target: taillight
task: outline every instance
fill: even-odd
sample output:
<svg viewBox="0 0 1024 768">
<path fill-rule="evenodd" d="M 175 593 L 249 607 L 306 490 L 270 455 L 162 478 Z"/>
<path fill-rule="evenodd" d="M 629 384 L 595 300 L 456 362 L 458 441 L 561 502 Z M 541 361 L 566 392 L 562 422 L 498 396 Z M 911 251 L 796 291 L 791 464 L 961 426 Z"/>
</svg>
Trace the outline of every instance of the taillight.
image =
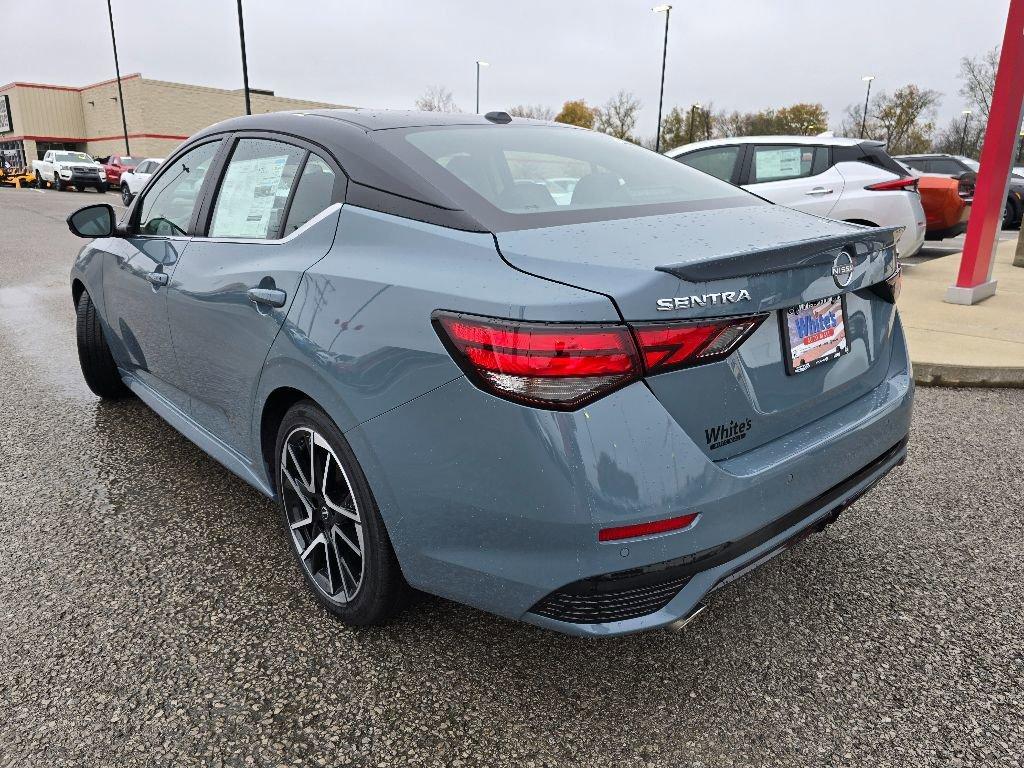
<svg viewBox="0 0 1024 768">
<path fill-rule="evenodd" d="M 672 322 L 662 322 L 632 325 L 646 370 L 650 375 L 689 366 L 717 361 L 729 355 L 763 322 L 767 314 L 719 320 L 682 323 Z"/>
<path fill-rule="evenodd" d="M 633 325 L 619 324 L 582 324 L 525 322 L 438 311 L 432 317 L 443 341 L 467 375 L 486 391 L 525 404 L 565 410 L 573 410 L 643 376 L 720 360 L 732 352 L 758 327 L 767 315 L 677 323 L 671 321 Z"/>
<path fill-rule="evenodd" d="M 865 186 L 865 190 L 878 191 L 885 191 L 902 190 L 918 192 L 918 177 L 902 177 L 895 179 L 881 182 Z"/>
<path fill-rule="evenodd" d="M 438 312 L 433 317 L 441 327 L 464 370 L 486 389 L 504 397 L 529 404 L 569 409 L 576 408 L 640 376 L 640 366 L 629 330 L 624 325 L 539 323 L 494 319 Z"/>
</svg>

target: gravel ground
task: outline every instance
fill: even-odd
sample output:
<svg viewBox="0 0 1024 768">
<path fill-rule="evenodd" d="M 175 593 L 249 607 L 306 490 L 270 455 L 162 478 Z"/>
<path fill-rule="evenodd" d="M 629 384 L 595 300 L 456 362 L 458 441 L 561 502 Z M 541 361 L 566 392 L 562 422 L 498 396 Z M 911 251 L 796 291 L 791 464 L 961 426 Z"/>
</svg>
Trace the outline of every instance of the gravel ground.
<svg viewBox="0 0 1024 768">
<path fill-rule="evenodd" d="M 63 227 L 66 213 L 97 195 L 0 190 L 0 446 L 0 766 L 360 765 L 365 766 L 1019 766 L 1024 748 L 1024 578 L 1024 535 L 1021 520 L 1024 391 L 919 390 L 909 459 L 830 528 L 711 598 L 709 611 L 682 634 L 656 632 L 598 643 L 565 637 L 425 596 L 386 629 L 352 631 L 326 617 L 303 588 L 271 504 L 192 446 L 137 401 L 105 406 L 88 393 L 78 374 L 66 270 L 79 244 Z"/>
</svg>

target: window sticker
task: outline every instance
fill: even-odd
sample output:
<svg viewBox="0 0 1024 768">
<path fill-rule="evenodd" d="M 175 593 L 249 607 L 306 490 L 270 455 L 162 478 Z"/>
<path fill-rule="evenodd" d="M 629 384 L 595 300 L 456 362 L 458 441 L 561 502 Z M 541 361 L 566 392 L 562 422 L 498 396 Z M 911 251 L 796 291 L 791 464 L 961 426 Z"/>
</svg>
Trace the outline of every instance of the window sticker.
<svg viewBox="0 0 1024 768">
<path fill-rule="evenodd" d="M 276 197 L 287 197 L 290 185 L 281 183 L 288 159 L 288 155 L 232 161 L 222 183 L 211 233 L 212 236 L 229 236 L 247 238 L 267 238 L 272 228 L 272 216 L 275 210 Z"/>
<path fill-rule="evenodd" d="M 801 175 L 801 148 L 779 148 L 768 150 L 757 150 L 755 154 L 756 164 L 756 177 L 758 181 L 766 181 L 780 178 L 797 177 Z"/>
</svg>

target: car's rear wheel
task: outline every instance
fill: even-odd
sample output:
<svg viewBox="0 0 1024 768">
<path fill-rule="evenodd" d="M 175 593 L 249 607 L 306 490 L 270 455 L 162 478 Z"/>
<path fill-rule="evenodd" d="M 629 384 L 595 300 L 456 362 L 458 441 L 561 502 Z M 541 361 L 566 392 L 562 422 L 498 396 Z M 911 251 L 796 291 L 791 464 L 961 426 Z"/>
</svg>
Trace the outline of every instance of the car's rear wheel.
<svg viewBox="0 0 1024 768">
<path fill-rule="evenodd" d="M 285 528 L 304 578 L 321 604 L 347 624 L 361 626 L 383 623 L 400 607 L 408 590 L 371 491 L 355 457 L 340 431 L 323 411 L 310 401 L 303 401 L 292 407 L 285 416 L 279 429 L 276 445 L 276 477 Z"/>
<path fill-rule="evenodd" d="M 64 191 L 64 185 L 57 172 L 54 172 L 54 179 L 52 184 L 55 191 Z"/>
<path fill-rule="evenodd" d="M 122 183 L 121 188 L 121 195 L 122 201 L 125 206 L 129 206 L 132 200 L 132 195 L 128 186 L 127 183 Z"/>
<path fill-rule="evenodd" d="M 41 173 L 37 172 L 36 175 L 36 187 L 39 189 L 46 189 L 46 183 Z"/>
<path fill-rule="evenodd" d="M 1002 224 L 1002 229 L 1009 229 L 1014 226 L 1016 218 L 1016 209 L 1011 199 L 1007 199 L 1004 208 L 1004 212 Z"/>
<path fill-rule="evenodd" d="M 128 392 L 119 374 L 106 340 L 97 310 L 88 292 L 83 291 L 76 304 L 76 332 L 78 353 L 83 376 L 90 390 L 99 397 L 106 399 L 115 399 L 125 396 Z"/>
</svg>

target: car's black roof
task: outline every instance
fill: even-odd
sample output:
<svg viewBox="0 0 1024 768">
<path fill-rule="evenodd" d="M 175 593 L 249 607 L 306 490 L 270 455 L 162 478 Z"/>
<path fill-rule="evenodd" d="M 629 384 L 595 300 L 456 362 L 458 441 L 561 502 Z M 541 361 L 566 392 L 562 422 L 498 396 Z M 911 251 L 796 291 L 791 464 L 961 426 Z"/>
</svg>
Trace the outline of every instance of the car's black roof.
<svg viewBox="0 0 1024 768">
<path fill-rule="evenodd" d="M 451 198 L 421 176 L 372 138 L 372 132 L 415 127 L 470 125 L 485 125 L 500 129 L 501 125 L 475 114 L 341 108 L 269 113 L 232 118 L 209 127 L 194 135 L 189 142 L 212 135 L 238 131 L 262 131 L 290 135 L 319 145 L 331 155 L 348 178 L 346 197 L 352 204 L 459 229 L 484 232 L 489 230 Z M 558 125 L 524 118 L 514 118 L 512 124 Z"/>
</svg>

